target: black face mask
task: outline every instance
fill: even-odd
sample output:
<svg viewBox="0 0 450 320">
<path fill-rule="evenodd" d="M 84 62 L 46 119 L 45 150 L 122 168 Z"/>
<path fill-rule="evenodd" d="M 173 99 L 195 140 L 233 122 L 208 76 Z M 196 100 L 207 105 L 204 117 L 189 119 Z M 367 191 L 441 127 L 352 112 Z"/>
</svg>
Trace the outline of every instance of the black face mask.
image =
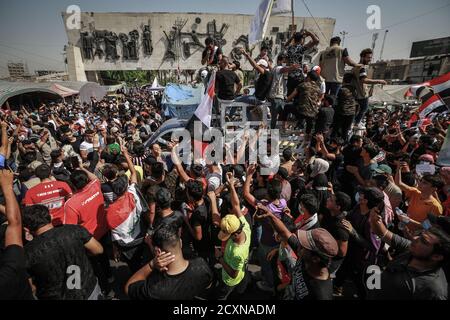
<svg viewBox="0 0 450 320">
<path fill-rule="evenodd" d="M 329 152 L 333 153 L 337 151 L 337 148 L 329 146 L 327 148 Z"/>
</svg>

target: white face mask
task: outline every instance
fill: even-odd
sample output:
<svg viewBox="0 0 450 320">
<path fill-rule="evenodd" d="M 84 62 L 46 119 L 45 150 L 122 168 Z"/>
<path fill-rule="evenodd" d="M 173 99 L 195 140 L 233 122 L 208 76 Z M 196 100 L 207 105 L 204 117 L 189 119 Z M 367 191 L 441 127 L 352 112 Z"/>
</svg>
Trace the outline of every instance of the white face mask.
<svg viewBox="0 0 450 320">
<path fill-rule="evenodd" d="M 287 63 L 282 63 L 282 66 L 285 67 L 287 66 Z"/>
<path fill-rule="evenodd" d="M 359 203 L 360 199 L 360 195 L 358 191 L 355 195 L 355 199 L 356 203 Z"/>
</svg>

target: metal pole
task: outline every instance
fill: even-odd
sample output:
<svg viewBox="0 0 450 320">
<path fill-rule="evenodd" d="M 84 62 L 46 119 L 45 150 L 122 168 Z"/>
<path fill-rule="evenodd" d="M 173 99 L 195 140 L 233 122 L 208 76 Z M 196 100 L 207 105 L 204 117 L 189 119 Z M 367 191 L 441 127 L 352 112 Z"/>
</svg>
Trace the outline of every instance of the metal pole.
<svg viewBox="0 0 450 320">
<path fill-rule="evenodd" d="M 291 36 L 293 36 L 296 30 L 295 25 L 295 21 L 294 6 L 294 0 L 291 0 L 292 17 L 292 31 Z"/>
<path fill-rule="evenodd" d="M 384 51 L 386 38 L 389 31 L 390 30 L 386 30 L 385 33 L 383 41 L 381 50 L 380 55 L 380 61 L 382 61 L 382 59 Z"/>
<path fill-rule="evenodd" d="M 378 33 L 374 33 L 372 39 L 373 43 L 372 41 L 372 51 L 376 50 L 375 49 L 377 40 L 379 35 Z"/>
<path fill-rule="evenodd" d="M 342 39 L 342 47 L 344 47 L 345 43 L 345 39 L 347 34 L 350 34 L 344 30 L 345 31 L 340 32 L 340 34 L 341 34 L 343 38 Z"/>
</svg>

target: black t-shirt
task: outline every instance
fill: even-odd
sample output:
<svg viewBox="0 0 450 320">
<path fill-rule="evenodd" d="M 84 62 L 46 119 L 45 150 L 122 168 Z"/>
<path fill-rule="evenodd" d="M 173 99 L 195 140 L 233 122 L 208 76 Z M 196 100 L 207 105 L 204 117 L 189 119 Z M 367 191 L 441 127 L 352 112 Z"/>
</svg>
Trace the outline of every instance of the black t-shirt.
<svg viewBox="0 0 450 320">
<path fill-rule="evenodd" d="M 201 295 L 211 283 L 213 278 L 213 273 L 202 258 L 196 258 L 190 261 L 187 269 L 181 273 L 176 275 L 169 275 L 164 272 L 160 272 L 157 270 L 153 270 L 149 277 L 144 281 L 139 281 L 130 285 L 128 293 L 129 297 L 134 300 L 191 300 L 196 296 Z"/>
<path fill-rule="evenodd" d="M 329 169 L 327 173 L 328 180 L 334 185 L 337 185 L 338 183 L 338 170 L 342 167 L 344 160 L 344 158 L 342 154 L 336 154 L 335 160 L 333 160 L 331 161 Z"/>
<path fill-rule="evenodd" d="M 235 84 L 239 84 L 240 80 L 236 73 L 230 70 L 219 70 L 216 75 L 216 81 L 217 95 L 219 99 L 226 100 L 233 100 L 235 97 Z"/>
<path fill-rule="evenodd" d="M 179 211 L 173 211 L 170 215 L 163 217 L 162 217 L 158 214 L 156 214 L 153 225 L 155 229 L 159 226 L 162 225 L 172 226 L 178 230 L 178 229 L 182 227 L 184 223 L 184 219 L 183 214 Z"/>
<path fill-rule="evenodd" d="M 304 259 L 298 259 L 293 271 L 293 282 L 295 294 L 295 300 L 333 300 L 333 287 L 331 279 L 325 280 L 320 280 L 312 278 L 307 272 L 303 263 Z M 298 250 L 301 246 L 298 239 L 294 234 L 289 238 L 288 242 L 292 249 L 296 252 L 298 252 Z"/>
<path fill-rule="evenodd" d="M 77 225 L 63 225 L 49 230 L 35 238 L 25 246 L 26 259 L 28 272 L 37 288 L 36 296 L 41 300 L 87 300 L 97 284 L 97 279 L 94 273 L 84 245 L 93 237 L 84 227 Z M 81 280 L 79 288 L 76 284 L 76 277 L 78 271 Z M 71 283 L 74 287 L 66 285 Z"/>
<path fill-rule="evenodd" d="M 82 142 L 82 140 L 83 140 L 81 136 L 78 136 L 74 142 L 71 142 L 71 144 L 75 152 L 79 154 L 80 152 L 80 146 Z"/>
<path fill-rule="evenodd" d="M 266 100 L 268 96 L 271 89 L 273 78 L 273 74 L 267 70 L 265 72 L 259 76 L 255 84 L 255 96 L 258 100 L 262 101 Z"/>
<path fill-rule="evenodd" d="M 334 109 L 330 107 L 321 107 L 319 110 L 318 116 L 316 122 L 316 132 L 321 133 L 325 133 L 329 131 L 334 119 Z"/>
<path fill-rule="evenodd" d="M 190 223 L 193 229 L 194 228 L 201 225 L 202 231 L 202 239 L 199 241 L 194 240 L 194 248 L 201 256 L 205 257 L 213 250 L 212 246 L 211 233 L 211 225 L 212 225 L 210 217 L 211 217 L 208 207 L 205 203 L 195 208 L 190 219 Z"/>
<path fill-rule="evenodd" d="M 165 182 L 164 181 L 158 184 L 153 184 L 143 189 L 144 197 L 148 203 L 148 204 L 152 204 L 156 202 L 156 193 L 162 188 L 167 188 L 167 186 Z"/>
<path fill-rule="evenodd" d="M 342 226 L 341 221 L 341 217 L 337 217 L 333 216 L 330 214 L 326 215 L 324 215 L 322 220 L 321 221 L 321 227 L 327 230 L 333 237 L 336 241 L 344 241 L 344 242 L 349 240 L 349 232 Z"/>
<path fill-rule="evenodd" d="M 24 249 L 17 245 L 10 245 L 4 249 L 0 257 L 0 300 L 33 300 L 32 292 L 29 284 L 25 264 L 26 266 Z"/>
</svg>

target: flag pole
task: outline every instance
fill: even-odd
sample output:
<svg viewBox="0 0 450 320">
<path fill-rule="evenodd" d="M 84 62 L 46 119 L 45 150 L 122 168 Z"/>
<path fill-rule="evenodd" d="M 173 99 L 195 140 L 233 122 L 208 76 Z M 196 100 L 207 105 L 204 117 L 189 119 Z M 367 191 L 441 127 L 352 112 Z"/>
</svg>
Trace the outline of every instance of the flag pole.
<svg viewBox="0 0 450 320">
<path fill-rule="evenodd" d="M 291 36 L 293 36 L 295 31 L 296 31 L 296 27 L 294 30 L 295 22 L 294 6 L 294 0 L 291 0 L 291 4 L 292 18 L 292 31 Z"/>
</svg>

